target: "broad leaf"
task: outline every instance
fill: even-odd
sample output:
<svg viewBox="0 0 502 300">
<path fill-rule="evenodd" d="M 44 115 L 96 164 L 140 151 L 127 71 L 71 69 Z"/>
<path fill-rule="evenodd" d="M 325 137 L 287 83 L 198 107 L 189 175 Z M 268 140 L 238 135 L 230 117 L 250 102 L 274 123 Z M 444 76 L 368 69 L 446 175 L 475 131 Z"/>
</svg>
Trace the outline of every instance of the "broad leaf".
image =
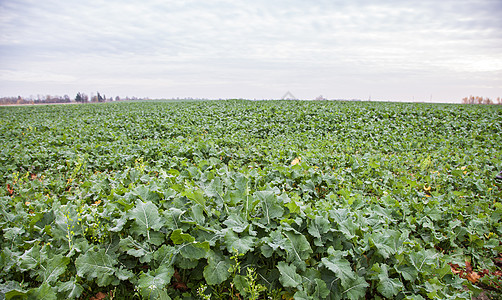
<svg viewBox="0 0 502 300">
<path fill-rule="evenodd" d="M 143 201 L 150 202 L 156 202 L 160 199 L 159 198 L 158 194 L 152 191 L 147 187 L 143 185 L 141 185 L 136 188 L 135 187 L 134 193 L 140 197 Z"/>
<path fill-rule="evenodd" d="M 40 252 L 40 245 L 36 245 L 34 246 L 28 250 L 26 250 L 24 254 L 19 257 L 18 265 L 20 270 L 25 271 L 31 270 L 35 270 L 41 261 Z"/>
<path fill-rule="evenodd" d="M 316 238 L 315 241 L 315 245 L 320 247 L 324 245 L 325 235 L 330 229 L 330 224 L 328 219 L 320 216 L 316 216 L 314 220 L 310 220 L 309 223 L 307 230 L 308 230 L 309 234 Z"/>
<path fill-rule="evenodd" d="M 284 208 L 280 204 L 274 191 L 259 191 L 254 193 L 254 196 L 258 199 L 261 206 L 263 215 L 262 222 L 265 224 L 271 224 L 271 220 L 283 216 Z"/>
<path fill-rule="evenodd" d="M 355 279 L 357 275 L 355 273 L 352 269 L 349 261 L 343 258 L 341 252 L 337 251 L 333 251 L 329 256 L 321 259 L 323 265 L 331 271 L 340 279 L 342 287 L 347 288 L 351 282 Z"/>
<path fill-rule="evenodd" d="M 146 202 L 138 201 L 136 205 L 129 213 L 129 218 L 134 220 L 136 226 L 133 227 L 133 232 L 144 236 L 148 236 L 148 230 L 159 230 L 163 226 L 163 222 L 159 215 L 158 209 L 156 205 L 151 202 Z"/>
<path fill-rule="evenodd" d="M 60 275 L 64 273 L 66 269 L 66 266 L 70 263 L 70 258 L 62 256 L 61 254 L 58 254 L 49 259 L 42 264 L 42 268 L 38 269 L 39 270 L 38 275 L 39 280 L 46 283 L 50 284 L 58 281 Z"/>
<path fill-rule="evenodd" d="M 350 280 L 349 284 L 348 282 L 348 286 L 343 292 L 343 294 L 346 294 L 348 299 L 356 300 L 357 299 L 361 299 L 365 297 L 366 293 L 366 288 L 370 285 L 365 281 L 363 277 L 356 276 L 354 279 Z"/>
<path fill-rule="evenodd" d="M 403 242 L 400 239 L 400 231 L 387 229 L 382 232 L 374 232 L 369 239 L 370 244 L 376 247 L 378 253 L 382 255 L 386 259 L 393 255 L 397 253 Z"/>
<path fill-rule="evenodd" d="M 283 287 L 289 287 L 298 288 L 302 283 L 302 277 L 298 274 L 296 272 L 296 266 L 294 265 L 290 265 L 283 261 L 280 261 L 277 266 L 281 275 L 280 275 L 279 279 Z"/>
<path fill-rule="evenodd" d="M 403 284 L 401 282 L 398 278 L 389 278 L 387 265 L 383 264 L 382 264 L 380 269 L 380 273 L 378 275 L 379 280 L 380 280 L 377 286 L 377 290 L 383 295 L 388 298 L 392 298 L 398 294 L 403 288 Z"/>
<path fill-rule="evenodd" d="M 64 293 L 66 298 L 71 299 L 77 299 L 81 295 L 84 290 L 82 286 L 78 284 L 76 280 L 70 280 L 72 281 L 63 282 L 60 286 L 59 284 L 58 290 L 60 293 Z"/>
<path fill-rule="evenodd" d="M 154 254 L 154 259 L 156 263 L 156 266 L 168 266 L 172 265 L 173 259 L 176 253 L 176 249 L 174 247 L 166 245 L 164 245 L 158 249 Z"/>
<path fill-rule="evenodd" d="M 228 252 L 233 253 L 236 251 L 240 254 L 245 254 L 249 251 L 251 251 L 254 249 L 254 245 L 256 238 L 248 235 L 246 235 L 240 238 L 237 234 L 230 230 L 226 230 L 228 231 L 225 234 L 225 243 Z"/>
<path fill-rule="evenodd" d="M 77 271 L 78 276 L 87 278 L 89 280 L 96 278 L 99 286 L 106 286 L 110 284 L 114 279 L 114 274 L 116 270 L 115 266 L 118 262 L 114 259 L 110 255 L 106 253 L 104 249 L 101 249 L 97 252 L 91 250 L 83 255 L 81 255 L 76 259 L 75 264 Z"/>
<path fill-rule="evenodd" d="M 211 285 L 215 285 L 220 284 L 228 278 L 230 274 L 229 269 L 231 264 L 229 259 L 223 257 L 219 254 L 212 252 L 208 259 L 208 265 L 204 269 L 203 274 L 207 284 Z"/>
<path fill-rule="evenodd" d="M 327 287 L 326 282 L 320 279 L 316 278 L 317 279 L 314 279 L 315 284 L 314 293 L 313 292 L 314 299 L 322 299 L 328 296 L 330 293 L 329 289 Z"/>
<path fill-rule="evenodd" d="M 121 249 L 128 254 L 138 258 L 143 263 L 151 261 L 153 254 L 147 242 L 139 242 L 129 236 L 125 239 L 121 239 L 119 243 Z"/>
<path fill-rule="evenodd" d="M 223 222 L 228 228 L 237 233 L 241 233 L 247 229 L 249 225 L 240 215 L 232 214 Z"/>
<path fill-rule="evenodd" d="M 188 234 L 184 233 L 183 233 L 181 229 L 176 229 L 178 230 L 174 230 L 171 235 L 171 239 L 173 242 L 173 243 L 177 245 L 185 243 L 190 243 L 195 241 L 195 238 Z"/>
<path fill-rule="evenodd" d="M 142 289 L 148 289 L 152 290 L 157 289 L 162 289 L 166 287 L 170 283 L 171 279 L 174 274 L 174 270 L 172 267 L 166 268 L 168 267 L 163 267 L 154 271 L 150 271 L 141 275 L 138 281 L 138 287 Z"/>
<path fill-rule="evenodd" d="M 185 258 L 190 259 L 197 260 L 206 257 L 207 254 L 210 249 L 210 247 L 209 242 L 206 241 L 201 243 L 195 242 L 187 243 L 180 246 L 179 249 L 180 254 Z"/>
<path fill-rule="evenodd" d="M 358 228 L 358 227 L 352 220 L 350 217 L 344 220 L 339 223 L 339 230 L 344 234 L 346 238 L 350 240 L 356 236 L 356 231 Z"/>
<path fill-rule="evenodd" d="M 295 264 L 300 270 L 305 270 L 305 260 L 309 258 L 309 257 L 312 252 L 310 245 L 304 235 L 290 231 L 285 231 L 284 235 L 286 239 L 284 247 L 287 253 L 287 262 L 291 262 Z"/>
<path fill-rule="evenodd" d="M 37 299 L 52 300 L 56 300 L 57 298 L 56 289 L 51 286 L 46 282 L 45 281 L 42 285 L 35 289 L 32 289 L 27 293 L 28 299 Z"/>
<path fill-rule="evenodd" d="M 434 251 L 430 250 L 423 250 L 423 249 L 417 252 L 413 252 L 409 254 L 409 259 L 411 263 L 416 269 L 419 272 L 423 272 L 425 269 L 430 268 L 431 265 L 434 265 L 434 259 L 435 259 L 437 255 Z"/>
</svg>

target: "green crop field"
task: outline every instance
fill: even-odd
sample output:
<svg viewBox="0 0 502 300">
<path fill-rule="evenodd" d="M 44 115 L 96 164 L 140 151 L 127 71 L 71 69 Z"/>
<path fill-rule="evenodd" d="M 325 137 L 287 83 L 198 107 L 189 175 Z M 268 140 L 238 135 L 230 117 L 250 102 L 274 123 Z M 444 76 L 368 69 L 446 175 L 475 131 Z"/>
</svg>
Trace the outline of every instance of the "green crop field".
<svg viewBox="0 0 502 300">
<path fill-rule="evenodd" d="M 164 101 L 42 106 L 0 107 L 0 299 L 92 299 L 184 299 L 470 299 L 481 292 L 496 299 L 502 295 L 502 185 L 493 179 L 502 169 L 502 106 L 322 101 L 235 101 L 168 102 Z"/>
</svg>

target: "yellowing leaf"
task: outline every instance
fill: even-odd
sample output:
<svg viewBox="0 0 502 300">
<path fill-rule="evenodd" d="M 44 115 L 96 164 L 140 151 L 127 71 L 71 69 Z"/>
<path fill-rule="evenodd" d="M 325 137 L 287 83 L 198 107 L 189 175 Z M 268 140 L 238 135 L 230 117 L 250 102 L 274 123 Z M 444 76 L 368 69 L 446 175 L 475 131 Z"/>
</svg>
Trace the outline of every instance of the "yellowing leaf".
<svg viewBox="0 0 502 300">
<path fill-rule="evenodd" d="M 294 159 L 291 163 L 292 166 L 295 165 L 299 164 L 301 161 L 301 157 L 298 157 Z"/>
</svg>

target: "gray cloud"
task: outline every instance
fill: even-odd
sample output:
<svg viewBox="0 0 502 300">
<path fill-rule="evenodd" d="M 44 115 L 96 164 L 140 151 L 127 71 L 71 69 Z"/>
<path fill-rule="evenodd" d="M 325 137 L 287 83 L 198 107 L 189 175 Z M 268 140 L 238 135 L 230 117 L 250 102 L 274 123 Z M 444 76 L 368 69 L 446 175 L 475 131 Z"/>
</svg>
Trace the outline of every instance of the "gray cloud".
<svg viewBox="0 0 502 300">
<path fill-rule="evenodd" d="M 322 92 L 329 97 L 358 98 L 376 92 L 381 98 L 408 100 L 414 95 L 436 93 L 443 99 L 457 99 L 465 94 L 502 95 L 502 86 L 492 79 L 502 77 L 502 24 L 499 15 L 502 9 L 500 1 L 377 1 L 227 1 L 108 1 L 102 0 L 80 1 L 8 1 L 0 1 L 0 90 L 7 95 L 39 93 L 74 93 L 81 89 L 108 90 L 112 93 L 156 97 L 194 96 L 218 98 L 223 97 L 269 98 L 278 97 L 286 90 L 298 90 L 297 96 L 311 98 Z M 395 91 L 398 85 L 408 87 L 409 95 Z M 465 77 L 471 77 L 473 81 L 466 85 Z"/>
</svg>

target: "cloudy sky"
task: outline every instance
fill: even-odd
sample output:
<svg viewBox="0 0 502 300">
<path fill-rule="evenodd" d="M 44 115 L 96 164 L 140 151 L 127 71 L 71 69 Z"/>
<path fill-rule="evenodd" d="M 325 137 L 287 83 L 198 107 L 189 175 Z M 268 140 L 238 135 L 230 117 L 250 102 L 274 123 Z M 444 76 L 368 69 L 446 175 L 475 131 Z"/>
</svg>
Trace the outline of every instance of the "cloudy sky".
<svg viewBox="0 0 502 300">
<path fill-rule="evenodd" d="M 0 0 L 0 96 L 61 95 L 68 94 L 72 99 L 79 90 L 88 94 L 98 91 L 107 96 L 165 98 L 177 97 L 271 99 L 281 98 L 288 90 L 300 99 L 311 99 L 321 95 L 330 99 L 362 99 L 404 101 L 435 101 L 460 102 L 463 96 L 476 95 L 494 98 L 502 96 L 502 0 L 399 0 L 381 1 L 359 0 L 348 1 L 334 0 L 303 1 L 297 0 L 189 0 L 185 1 L 157 0 Z"/>
</svg>

